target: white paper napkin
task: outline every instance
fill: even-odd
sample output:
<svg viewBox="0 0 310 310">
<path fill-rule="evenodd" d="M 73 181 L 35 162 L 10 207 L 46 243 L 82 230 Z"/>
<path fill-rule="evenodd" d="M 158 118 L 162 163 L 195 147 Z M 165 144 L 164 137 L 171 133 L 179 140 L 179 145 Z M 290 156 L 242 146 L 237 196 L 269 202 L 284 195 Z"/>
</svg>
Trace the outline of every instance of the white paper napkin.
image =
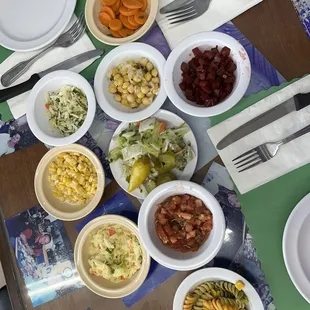
<svg viewBox="0 0 310 310">
<path fill-rule="evenodd" d="M 211 31 L 226 23 L 262 1 L 263 0 L 212 0 L 209 9 L 201 16 L 191 21 L 182 24 L 170 25 L 168 19 L 166 18 L 166 14 L 161 14 L 158 12 L 156 20 L 163 33 L 166 38 L 170 48 L 173 48 L 185 38 L 198 32 L 207 31 Z M 161 8 L 171 2 L 171 0 L 159 0 L 159 7 Z"/>
<path fill-rule="evenodd" d="M 310 124 L 310 106 L 295 112 L 290 113 L 274 122 L 243 138 L 218 152 L 236 185 L 241 194 L 245 193 L 304 165 L 310 162 L 310 135 L 309 133 L 282 146 L 276 156 L 272 159 L 255 167 L 240 173 L 239 174 L 232 162 L 233 159 L 247 151 L 263 143 L 276 141 L 284 138 L 294 133 Z M 299 93 L 306 93 L 310 92 L 310 75 L 307 76 L 260 101 L 232 117 L 208 130 L 208 133 L 215 147 L 219 141 L 232 131 L 255 117 L 289 99 Z"/>
<path fill-rule="evenodd" d="M 13 86 L 28 80 L 33 73 L 38 73 L 79 54 L 95 49 L 94 45 L 85 33 L 75 44 L 67 48 L 55 48 L 33 64 L 27 72 L 14 82 L 11 86 Z M 26 113 L 27 101 L 30 92 L 26 92 L 7 101 L 7 102 L 14 117 L 16 119 L 22 116 Z M 19 62 L 30 58 L 38 53 L 40 51 L 36 51 L 23 53 L 19 52 L 15 52 L 6 59 L 0 66 L 0 76 Z M 95 58 L 70 69 L 73 71 L 78 73 L 90 65 L 96 58 Z M 65 32 L 71 26 L 76 19 L 74 14 Z M 0 89 L 4 88 L 0 82 Z"/>
</svg>

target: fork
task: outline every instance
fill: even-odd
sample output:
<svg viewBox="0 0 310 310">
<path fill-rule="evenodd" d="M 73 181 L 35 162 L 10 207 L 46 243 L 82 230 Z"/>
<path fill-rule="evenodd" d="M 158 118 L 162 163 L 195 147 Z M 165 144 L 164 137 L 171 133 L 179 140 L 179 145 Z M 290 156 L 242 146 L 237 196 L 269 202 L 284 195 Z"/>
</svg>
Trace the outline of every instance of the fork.
<svg viewBox="0 0 310 310">
<path fill-rule="evenodd" d="M 167 14 L 167 17 L 170 23 L 171 24 L 175 24 L 183 22 L 186 22 L 196 18 L 204 14 L 208 9 L 212 0 L 190 0 L 186 2 L 186 3 L 179 7 L 173 10 L 169 11 L 169 14 Z"/>
<path fill-rule="evenodd" d="M 276 142 L 268 142 L 254 148 L 248 151 L 237 157 L 232 160 L 237 169 L 243 168 L 237 172 L 239 173 L 254 167 L 271 159 L 276 156 L 281 146 L 288 143 L 293 140 L 302 136 L 310 132 L 310 124 L 302 129 L 291 135 L 283 139 Z"/>
<path fill-rule="evenodd" d="M 30 66 L 34 63 L 44 55 L 56 47 L 60 47 L 65 48 L 70 46 L 80 39 L 81 36 L 83 35 L 86 28 L 86 24 L 84 14 L 85 13 L 81 13 L 78 18 L 70 28 L 66 32 L 59 36 L 57 40 L 49 46 L 36 55 L 29 59 L 21 62 L 17 64 L 2 75 L 1 79 L 1 83 L 4 87 L 8 87 L 10 85 L 15 81 L 30 68 Z"/>
</svg>

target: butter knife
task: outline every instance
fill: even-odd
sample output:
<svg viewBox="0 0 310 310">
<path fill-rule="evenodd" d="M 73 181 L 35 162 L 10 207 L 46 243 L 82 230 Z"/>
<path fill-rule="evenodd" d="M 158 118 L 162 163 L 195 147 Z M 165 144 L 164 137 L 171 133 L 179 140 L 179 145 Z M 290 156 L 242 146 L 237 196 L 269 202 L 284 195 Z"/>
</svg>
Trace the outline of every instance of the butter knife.
<svg viewBox="0 0 310 310">
<path fill-rule="evenodd" d="M 263 127 L 292 112 L 301 110 L 302 109 L 310 104 L 310 93 L 305 94 L 299 94 L 288 100 L 265 112 L 246 123 L 242 125 L 230 133 L 219 142 L 216 147 L 219 150 L 221 150 L 235 142 L 250 134 Z"/>
<path fill-rule="evenodd" d="M 100 49 L 94 49 L 96 50 L 89 51 L 75 56 L 52 67 L 39 73 L 34 74 L 26 81 L 22 83 L 15 86 L 0 90 L 0 103 L 17 96 L 32 89 L 34 86 L 42 77 L 51 72 L 59 70 L 67 70 L 93 58 L 103 55 L 104 51 Z"/>
</svg>

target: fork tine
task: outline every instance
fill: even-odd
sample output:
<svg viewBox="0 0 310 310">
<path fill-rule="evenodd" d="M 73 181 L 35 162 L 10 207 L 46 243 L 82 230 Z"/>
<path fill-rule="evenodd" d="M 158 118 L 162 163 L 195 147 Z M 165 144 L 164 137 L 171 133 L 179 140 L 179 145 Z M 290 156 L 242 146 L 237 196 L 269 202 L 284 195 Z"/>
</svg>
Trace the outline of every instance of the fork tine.
<svg viewBox="0 0 310 310">
<path fill-rule="evenodd" d="M 75 42 L 76 41 L 83 35 L 86 28 L 86 26 L 85 19 L 77 28 L 70 36 L 71 36 L 71 41 Z"/>
<path fill-rule="evenodd" d="M 191 6 L 192 3 L 196 1 L 195 0 L 191 0 L 187 2 L 182 6 L 170 11 L 167 13 L 165 14 L 169 14 L 174 13 L 179 11 L 183 11 L 187 9 L 190 5 Z"/>
<path fill-rule="evenodd" d="M 251 158 L 252 158 L 252 157 L 257 155 L 257 152 L 254 150 L 252 150 L 251 154 L 245 157 L 243 155 L 242 159 L 241 157 L 239 161 L 233 163 L 236 165 L 238 165 L 238 164 L 247 160 Z"/>
<path fill-rule="evenodd" d="M 239 172 L 240 173 L 256 166 L 264 162 L 261 160 L 259 161 L 258 161 L 255 163 L 237 172 Z"/>
<path fill-rule="evenodd" d="M 186 13 L 189 10 L 193 9 L 193 5 L 189 4 L 191 5 L 188 5 L 182 8 L 183 9 L 174 10 L 174 12 L 170 12 L 170 13 L 166 15 L 167 18 L 175 16 L 178 14 Z"/>
<path fill-rule="evenodd" d="M 258 156 L 255 157 L 250 160 L 246 161 L 247 162 L 242 161 L 242 164 L 235 167 L 238 169 L 252 163 L 258 161 L 256 160 L 260 160 L 262 159 Z"/>
<path fill-rule="evenodd" d="M 196 14 L 193 15 L 183 19 L 171 22 L 170 21 L 171 26 L 172 24 L 176 24 L 182 22 L 190 21 L 190 20 L 194 19 L 200 15 L 196 13 Z"/>
<path fill-rule="evenodd" d="M 247 155 L 253 152 L 253 149 L 252 149 L 248 151 L 233 159 L 232 161 L 238 160 L 238 159 Z"/>
<path fill-rule="evenodd" d="M 85 21 L 85 18 L 84 13 L 81 13 L 78 18 L 67 32 L 69 36 L 70 35 L 79 27 L 79 25 Z"/>
<path fill-rule="evenodd" d="M 172 21 L 178 19 L 187 17 L 191 16 L 191 15 L 196 13 L 196 11 L 194 10 L 190 10 L 192 11 L 188 11 L 188 12 L 176 15 L 173 16 L 168 18 L 169 21 Z"/>
</svg>

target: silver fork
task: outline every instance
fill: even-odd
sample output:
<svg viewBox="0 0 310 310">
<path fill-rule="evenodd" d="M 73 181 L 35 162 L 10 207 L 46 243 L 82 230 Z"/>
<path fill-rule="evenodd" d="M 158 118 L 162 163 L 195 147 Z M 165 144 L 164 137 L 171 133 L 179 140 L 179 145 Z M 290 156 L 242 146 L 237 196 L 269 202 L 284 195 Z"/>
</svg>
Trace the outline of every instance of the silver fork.
<svg viewBox="0 0 310 310">
<path fill-rule="evenodd" d="M 204 14 L 208 9 L 212 0 L 190 0 L 186 2 L 186 3 L 179 7 L 175 9 L 170 11 L 167 15 L 168 21 L 169 19 L 170 24 L 178 24 L 176 23 L 186 22 L 196 18 Z"/>
<path fill-rule="evenodd" d="M 31 65 L 40 58 L 54 48 L 59 47 L 65 48 L 70 46 L 80 39 L 84 32 L 86 28 L 84 13 L 81 13 L 78 18 L 70 28 L 70 29 L 58 37 L 56 41 L 36 55 L 29 59 L 21 62 L 17 64 L 2 75 L 1 79 L 1 83 L 4 87 L 8 87 L 10 85 L 29 69 Z"/>
<path fill-rule="evenodd" d="M 263 144 L 248 151 L 237 157 L 232 160 L 237 169 L 243 168 L 237 172 L 239 173 L 249 169 L 267 161 L 275 157 L 281 146 L 288 143 L 293 140 L 306 134 L 310 132 L 310 124 L 302 129 L 291 135 L 279 141 L 275 142 L 268 142 Z"/>
</svg>

